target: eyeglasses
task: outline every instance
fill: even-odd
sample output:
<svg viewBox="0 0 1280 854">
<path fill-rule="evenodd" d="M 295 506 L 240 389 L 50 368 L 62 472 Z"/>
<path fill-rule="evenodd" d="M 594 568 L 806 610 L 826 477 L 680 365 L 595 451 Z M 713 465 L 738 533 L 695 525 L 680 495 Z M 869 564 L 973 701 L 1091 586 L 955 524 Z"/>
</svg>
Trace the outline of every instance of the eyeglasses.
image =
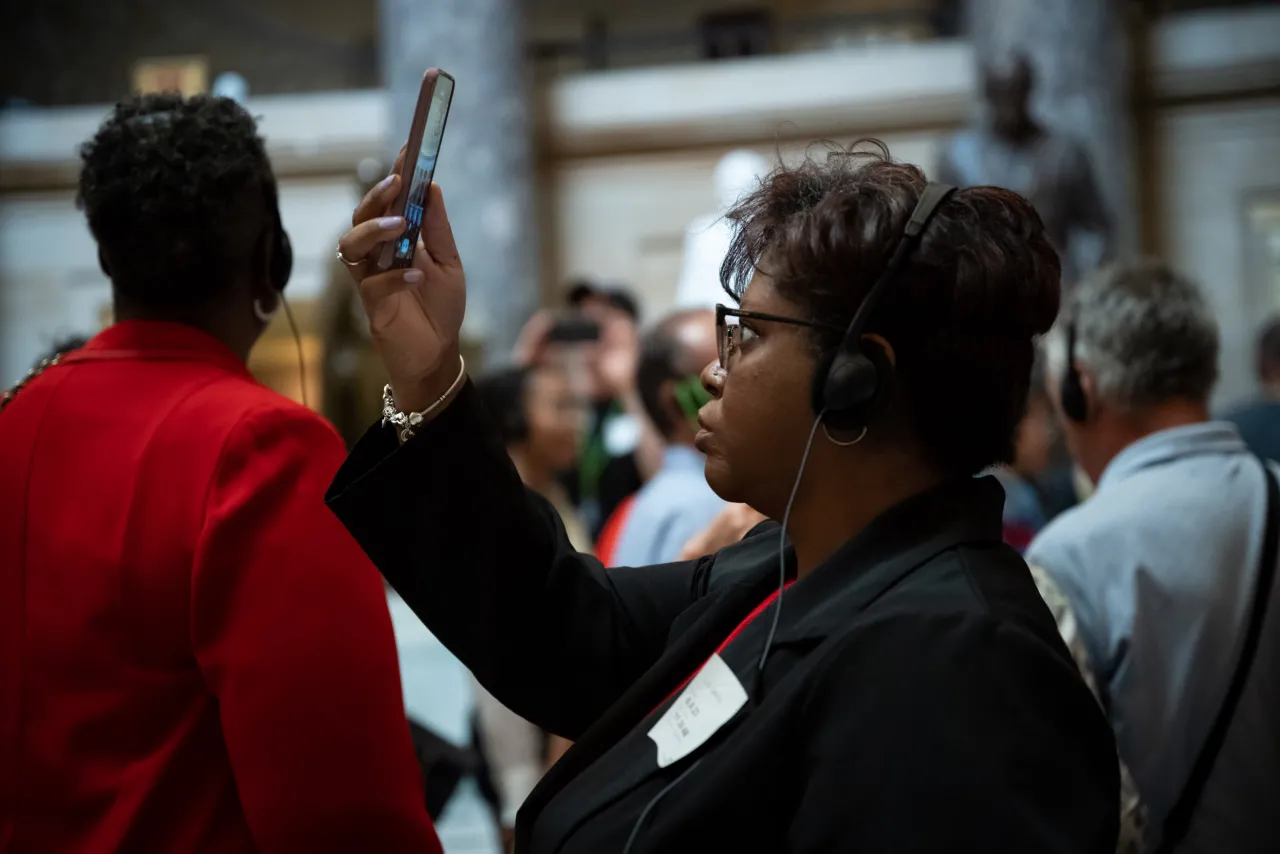
<svg viewBox="0 0 1280 854">
<path fill-rule="evenodd" d="M 737 309 L 718 304 L 716 308 L 716 322 L 719 360 L 721 367 L 727 371 L 742 348 L 744 329 L 741 320 L 772 322 L 825 330 L 841 334 L 845 330 L 835 325 L 811 322 L 803 319 Z"/>
</svg>

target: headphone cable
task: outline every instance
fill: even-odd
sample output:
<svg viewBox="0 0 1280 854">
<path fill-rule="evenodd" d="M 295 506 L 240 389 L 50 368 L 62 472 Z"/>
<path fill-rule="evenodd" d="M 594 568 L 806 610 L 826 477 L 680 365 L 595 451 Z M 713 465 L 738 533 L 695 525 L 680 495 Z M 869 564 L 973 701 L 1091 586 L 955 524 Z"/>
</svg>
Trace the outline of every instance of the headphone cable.
<svg viewBox="0 0 1280 854">
<path fill-rule="evenodd" d="M 778 594 L 773 606 L 773 619 L 760 660 L 759 669 L 763 671 L 779 622 L 783 594 L 786 584 L 786 564 L 785 560 L 786 528 L 816 434 L 826 411 L 825 408 L 815 419 L 809 433 L 799 467 L 786 506 L 779 541 L 779 585 Z M 660 791 L 647 803 L 634 825 L 622 853 L 630 854 L 642 826 L 652 811 L 667 794 L 702 763 L 702 756 Z"/>
<path fill-rule="evenodd" d="M 308 396 L 304 354 L 298 327 L 293 313 L 282 292 L 279 297 L 292 333 L 295 345 L 298 363 L 302 404 L 310 409 Z"/>
<path fill-rule="evenodd" d="M 695 769 L 702 761 L 702 756 L 686 769 L 676 778 L 668 784 L 652 799 L 648 802 L 635 823 L 624 847 L 622 854 L 630 854 L 632 848 L 638 837 L 639 832 L 644 822 L 655 807 L 669 792 Z"/>
<path fill-rule="evenodd" d="M 826 413 L 825 407 L 816 417 L 810 431 L 786 506 L 779 534 L 778 556 L 779 574 L 779 582 L 778 593 L 772 608 L 773 614 L 771 626 L 764 645 L 759 664 L 759 671 L 763 673 L 779 623 L 782 601 L 786 585 L 786 563 L 785 558 L 787 526 L 802 479 L 817 431 Z"/>
</svg>

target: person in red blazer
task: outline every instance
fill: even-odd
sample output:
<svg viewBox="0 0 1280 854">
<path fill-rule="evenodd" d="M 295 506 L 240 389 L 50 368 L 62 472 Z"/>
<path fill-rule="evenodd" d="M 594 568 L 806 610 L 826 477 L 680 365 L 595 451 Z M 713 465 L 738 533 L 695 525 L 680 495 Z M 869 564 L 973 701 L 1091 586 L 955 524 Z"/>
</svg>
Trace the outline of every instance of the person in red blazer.
<svg viewBox="0 0 1280 854">
<path fill-rule="evenodd" d="M 0 415 L 0 852 L 439 852 L 403 707 L 391 622 L 380 576 L 321 500 L 345 455 L 342 441 L 321 418 L 253 381 L 244 360 L 279 301 L 288 272 L 288 244 L 279 222 L 272 171 L 250 115 L 226 98 L 144 96 L 119 105 L 84 149 L 79 197 L 112 284 L 117 323 L 19 388 Z"/>
</svg>

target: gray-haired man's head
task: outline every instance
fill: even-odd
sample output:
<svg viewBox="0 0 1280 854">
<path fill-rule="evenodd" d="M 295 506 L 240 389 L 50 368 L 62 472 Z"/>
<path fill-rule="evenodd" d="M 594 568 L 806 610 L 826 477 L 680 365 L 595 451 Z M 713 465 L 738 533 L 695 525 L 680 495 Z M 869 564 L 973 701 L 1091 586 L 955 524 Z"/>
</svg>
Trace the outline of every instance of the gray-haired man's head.
<svg viewBox="0 0 1280 854">
<path fill-rule="evenodd" d="M 1206 403 L 1218 378 L 1219 333 L 1216 321 L 1198 286 L 1160 261 L 1145 259 L 1109 265 L 1079 283 L 1067 297 L 1050 338 L 1048 352 L 1051 376 L 1061 378 L 1065 364 L 1066 327 L 1075 326 L 1075 362 L 1091 376 L 1093 397 L 1119 409 L 1140 410 L 1178 399 Z"/>
<path fill-rule="evenodd" d="M 1208 419 L 1208 401 L 1218 376 L 1219 332 L 1214 316 L 1196 285 L 1159 261 L 1139 260 L 1110 265 L 1081 281 L 1064 300 L 1059 318 L 1046 343 L 1050 392 L 1062 411 L 1061 387 L 1066 372 L 1068 329 L 1074 332 L 1073 356 L 1083 399 L 1083 411 L 1062 419 L 1068 446 L 1082 469 L 1096 482 L 1115 455 L 1142 437 L 1163 430 Z"/>
</svg>

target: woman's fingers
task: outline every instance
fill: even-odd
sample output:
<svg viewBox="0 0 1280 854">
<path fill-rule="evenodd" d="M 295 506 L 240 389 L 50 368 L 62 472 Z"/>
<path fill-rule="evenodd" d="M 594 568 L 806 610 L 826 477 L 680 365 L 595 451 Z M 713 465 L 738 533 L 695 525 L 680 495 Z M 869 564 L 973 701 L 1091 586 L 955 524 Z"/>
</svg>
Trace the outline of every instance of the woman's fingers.
<svg viewBox="0 0 1280 854">
<path fill-rule="evenodd" d="M 421 235 L 425 250 L 436 264 L 448 268 L 460 267 L 460 259 L 447 214 L 442 192 L 437 184 L 432 183 L 429 189 Z"/>
<path fill-rule="evenodd" d="M 358 290 L 367 315 L 375 325 L 380 325 L 392 319 L 386 315 L 383 307 L 391 303 L 390 297 L 412 286 L 420 283 L 423 279 L 423 272 L 412 267 L 407 269 L 396 269 L 366 277 L 359 283 Z"/>
<path fill-rule="evenodd" d="M 349 230 L 340 238 L 338 247 L 345 259 L 353 262 L 359 259 L 365 259 L 380 245 L 398 236 L 405 229 L 405 220 L 398 216 L 386 216 L 361 222 Z"/>
<path fill-rule="evenodd" d="M 381 216 L 386 213 L 394 201 L 399 188 L 400 180 L 398 172 L 393 172 L 368 191 L 354 210 L 351 225 L 356 226 L 365 221 Z"/>
</svg>

